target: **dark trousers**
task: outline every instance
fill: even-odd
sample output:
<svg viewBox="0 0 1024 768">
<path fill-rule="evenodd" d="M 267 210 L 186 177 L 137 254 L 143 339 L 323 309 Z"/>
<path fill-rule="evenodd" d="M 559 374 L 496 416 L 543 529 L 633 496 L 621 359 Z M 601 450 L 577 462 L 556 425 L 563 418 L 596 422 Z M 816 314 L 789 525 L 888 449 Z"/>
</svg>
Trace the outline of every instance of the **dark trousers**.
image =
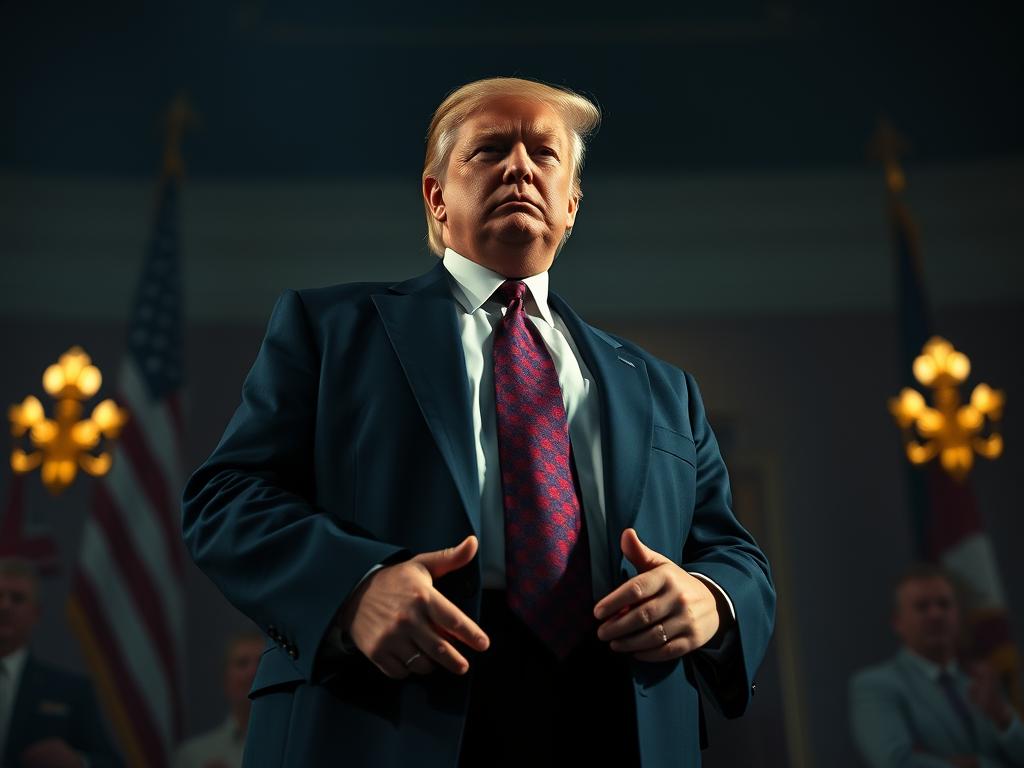
<svg viewBox="0 0 1024 768">
<path fill-rule="evenodd" d="M 594 634 L 562 660 L 556 659 L 506 606 L 504 592 L 485 589 L 480 624 L 492 641 L 488 652 L 469 656 L 472 674 L 468 712 L 459 764 L 461 768 L 488 768 L 502 766 L 553 766 L 596 765 L 639 766 L 634 693 L 625 657 L 609 650 Z"/>
</svg>

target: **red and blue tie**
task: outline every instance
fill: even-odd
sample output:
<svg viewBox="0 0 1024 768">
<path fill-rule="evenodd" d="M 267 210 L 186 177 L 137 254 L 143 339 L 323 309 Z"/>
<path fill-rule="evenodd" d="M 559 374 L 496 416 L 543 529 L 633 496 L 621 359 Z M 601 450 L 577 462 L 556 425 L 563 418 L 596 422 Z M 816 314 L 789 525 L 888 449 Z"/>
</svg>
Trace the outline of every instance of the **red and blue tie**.
<svg viewBox="0 0 1024 768">
<path fill-rule="evenodd" d="M 527 319 L 523 305 L 527 287 L 520 281 L 506 281 L 494 294 L 508 309 L 495 331 L 493 353 L 497 429 L 505 521 L 506 600 L 509 606 L 556 656 L 563 659 L 595 627 L 588 542 L 562 395 L 554 364 L 536 327 Z"/>
</svg>

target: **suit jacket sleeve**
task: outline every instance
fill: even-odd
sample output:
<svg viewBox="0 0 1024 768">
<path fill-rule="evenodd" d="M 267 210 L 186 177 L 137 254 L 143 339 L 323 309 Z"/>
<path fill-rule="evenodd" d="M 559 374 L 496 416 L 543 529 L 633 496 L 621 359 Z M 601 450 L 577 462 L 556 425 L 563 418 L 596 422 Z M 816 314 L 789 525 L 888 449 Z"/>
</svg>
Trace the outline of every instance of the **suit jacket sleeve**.
<svg viewBox="0 0 1024 768">
<path fill-rule="evenodd" d="M 183 496 L 183 531 L 185 543 L 197 565 L 214 581 L 230 602 L 255 622 L 290 655 L 307 681 L 322 676 L 315 659 L 339 606 L 373 565 L 405 559 L 410 553 L 397 546 L 372 539 L 364 529 L 341 521 L 314 502 L 320 360 L 316 342 L 299 293 L 287 290 L 276 303 L 260 351 L 243 387 L 241 403 L 211 457 L 190 477 Z"/>
<path fill-rule="evenodd" d="M 738 717 L 746 709 L 753 687 L 754 675 L 764 657 L 774 624 L 775 593 L 767 560 L 748 532 L 739 523 L 731 510 L 731 494 L 726 467 L 707 417 L 696 381 L 689 374 L 685 374 L 688 396 L 689 417 L 696 450 L 696 489 L 693 520 L 682 552 L 682 566 L 685 570 L 704 575 L 714 580 L 730 598 L 736 615 L 735 636 L 730 639 L 730 652 L 720 659 L 710 658 L 708 654 L 694 653 L 691 658 L 705 691 L 725 717 Z"/>
</svg>

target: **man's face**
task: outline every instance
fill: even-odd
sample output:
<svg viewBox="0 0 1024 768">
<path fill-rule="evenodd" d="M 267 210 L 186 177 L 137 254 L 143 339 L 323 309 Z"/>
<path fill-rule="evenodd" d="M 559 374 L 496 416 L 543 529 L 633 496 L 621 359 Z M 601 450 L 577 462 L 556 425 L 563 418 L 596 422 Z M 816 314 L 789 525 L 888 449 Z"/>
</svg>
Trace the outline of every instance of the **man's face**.
<svg viewBox="0 0 1024 768">
<path fill-rule="evenodd" d="M 264 643 L 256 638 L 240 640 L 234 643 L 229 650 L 227 656 L 225 675 L 225 693 L 229 703 L 233 705 L 245 701 L 252 684 L 261 655 L 264 649 Z"/>
<path fill-rule="evenodd" d="M 897 603 L 893 621 L 894 630 L 907 647 L 923 656 L 934 659 L 948 660 L 952 658 L 955 651 L 959 621 L 958 611 L 952 586 L 943 578 L 910 579 L 901 586 L 897 594 Z"/>
<path fill-rule="evenodd" d="M 21 575 L 0 574 L 0 653 L 6 655 L 26 645 L 37 622 L 40 614 L 34 581 Z"/>
<path fill-rule="evenodd" d="M 445 245 L 506 277 L 525 277 L 548 270 L 566 228 L 573 225 L 579 200 L 570 196 L 571 145 L 568 132 L 556 111 L 543 102 L 515 97 L 501 97 L 490 100 L 460 126 L 443 181 L 427 177 L 423 191 L 434 215 L 442 224 Z"/>
</svg>

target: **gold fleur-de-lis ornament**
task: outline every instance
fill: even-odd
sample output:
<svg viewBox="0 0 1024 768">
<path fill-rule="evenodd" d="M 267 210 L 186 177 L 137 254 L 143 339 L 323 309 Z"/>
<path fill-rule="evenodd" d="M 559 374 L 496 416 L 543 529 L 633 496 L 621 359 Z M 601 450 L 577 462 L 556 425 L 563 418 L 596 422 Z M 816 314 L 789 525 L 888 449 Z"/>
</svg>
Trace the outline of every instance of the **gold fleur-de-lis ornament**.
<svg viewBox="0 0 1024 768">
<path fill-rule="evenodd" d="M 961 403 L 959 388 L 968 377 L 971 367 L 969 359 L 945 339 L 935 336 L 928 340 L 913 364 L 913 374 L 920 384 L 933 390 L 934 407 L 928 405 L 924 396 L 914 388 L 904 388 L 898 397 L 889 399 L 889 409 L 903 433 L 906 456 L 915 465 L 924 464 L 938 456 L 942 469 L 961 482 L 972 468 L 975 454 L 993 460 L 1002 454 L 1003 440 L 999 427 L 1005 402 L 1005 394 L 984 383 L 978 384 L 973 390 L 968 403 Z"/>
<path fill-rule="evenodd" d="M 62 355 L 58 362 L 48 367 L 43 376 L 43 385 L 46 392 L 56 400 L 53 419 L 47 418 L 43 405 L 37 397 L 31 395 L 9 409 L 12 435 L 16 438 L 27 436 L 34 450 L 28 452 L 17 446 L 11 452 L 11 468 L 18 473 L 28 473 L 41 466 L 41 477 L 44 485 L 54 495 L 61 493 L 73 482 L 79 468 L 96 477 L 104 475 L 111 469 L 112 458 L 108 449 L 92 454 L 104 438 L 109 442 L 117 438 L 129 414 L 111 399 L 105 399 L 94 407 L 90 416 L 83 419 L 84 403 L 98 392 L 102 383 L 102 374 L 81 347 L 74 346 Z"/>
</svg>

